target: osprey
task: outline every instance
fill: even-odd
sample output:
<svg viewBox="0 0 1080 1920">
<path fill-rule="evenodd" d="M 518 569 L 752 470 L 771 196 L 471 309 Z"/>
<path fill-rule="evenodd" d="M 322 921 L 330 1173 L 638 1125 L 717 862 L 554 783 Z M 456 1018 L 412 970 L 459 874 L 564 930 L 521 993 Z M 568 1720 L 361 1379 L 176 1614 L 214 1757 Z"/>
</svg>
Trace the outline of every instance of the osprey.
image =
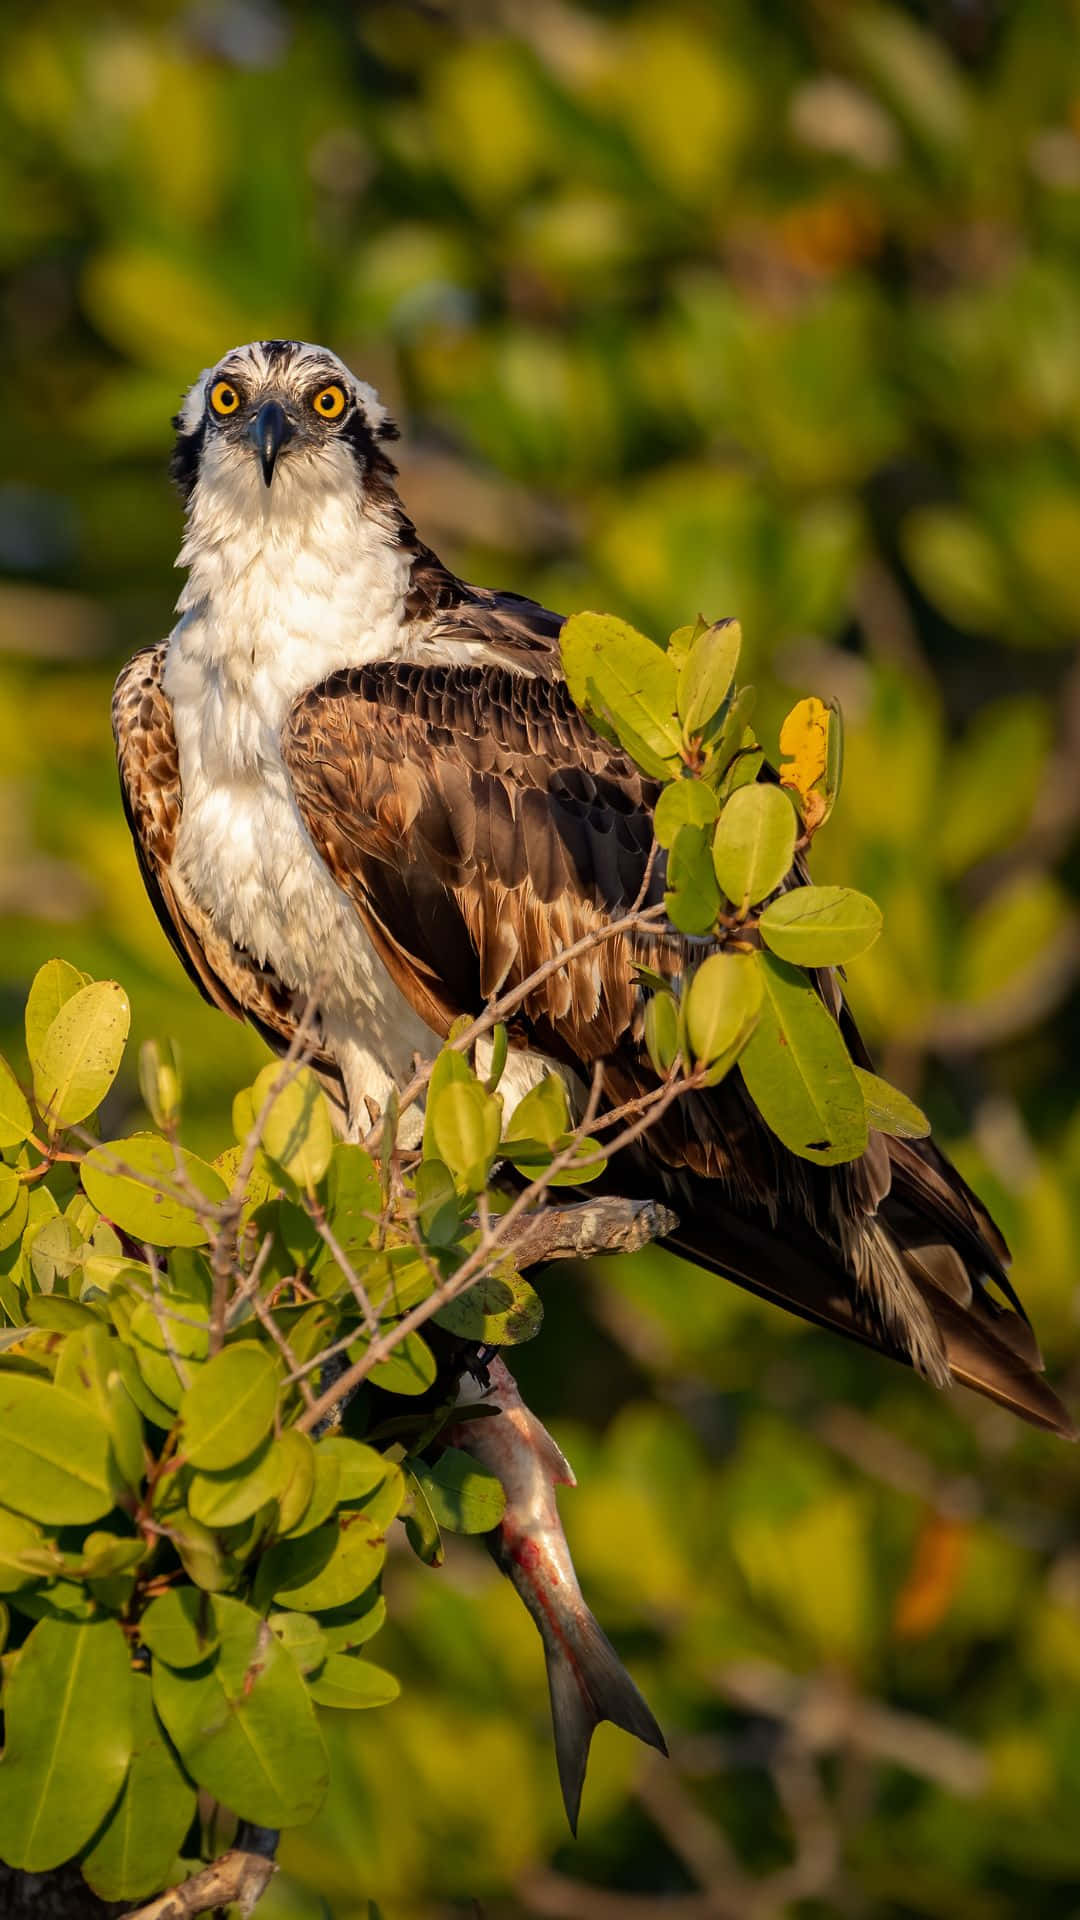
<svg viewBox="0 0 1080 1920">
<path fill-rule="evenodd" d="M 464 584 L 421 541 L 398 496 L 388 445 L 398 433 L 373 390 L 324 347 L 264 340 L 233 350 L 197 380 L 180 407 L 173 471 L 188 507 L 178 622 L 167 639 L 133 658 L 115 686 L 114 725 L 124 802 L 146 888 L 176 952 L 204 997 L 284 1050 L 310 995 L 317 994 L 317 1064 L 355 1135 L 452 1025 L 636 902 L 647 874 L 656 788 L 623 753 L 595 735 L 573 704 L 560 671 L 560 617 L 527 599 Z M 981 1203 L 934 1144 L 875 1135 L 861 1160 L 823 1168 L 792 1156 L 768 1130 L 734 1074 L 675 1103 L 616 1172 L 619 1188 L 672 1199 L 682 1223 L 669 1244 L 688 1257 L 799 1314 L 912 1364 L 938 1384 L 963 1381 L 1038 1425 L 1072 1434 L 1069 1416 L 1041 1377 L 1040 1351 L 1006 1275 L 1007 1246 Z M 643 1037 L 639 962 L 657 966 L 656 938 L 616 937 L 544 978 L 515 1014 L 503 1090 L 509 1103 L 549 1070 L 560 1072 L 573 1093 L 603 1060 L 605 1097 L 616 1105 L 656 1085 Z M 867 1059 L 832 974 L 819 984 L 859 1063 Z M 678 980 L 692 947 L 673 931 L 662 937 L 664 970 Z M 658 862 L 645 897 L 661 899 L 664 875 Z"/>
</svg>

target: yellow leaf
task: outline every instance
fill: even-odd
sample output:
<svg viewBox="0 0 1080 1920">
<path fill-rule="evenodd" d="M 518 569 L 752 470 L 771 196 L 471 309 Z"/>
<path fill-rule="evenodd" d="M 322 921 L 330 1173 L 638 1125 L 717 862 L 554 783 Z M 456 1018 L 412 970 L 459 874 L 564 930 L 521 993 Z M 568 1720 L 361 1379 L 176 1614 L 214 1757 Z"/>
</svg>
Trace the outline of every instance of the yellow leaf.
<svg viewBox="0 0 1080 1920">
<path fill-rule="evenodd" d="M 780 783 L 798 793 L 805 826 L 811 832 L 825 813 L 824 797 L 812 791 L 825 774 L 827 765 L 830 712 L 819 698 L 812 696 L 797 704 L 786 717 L 780 730 L 780 747 L 784 760 L 780 770 Z"/>
</svg>

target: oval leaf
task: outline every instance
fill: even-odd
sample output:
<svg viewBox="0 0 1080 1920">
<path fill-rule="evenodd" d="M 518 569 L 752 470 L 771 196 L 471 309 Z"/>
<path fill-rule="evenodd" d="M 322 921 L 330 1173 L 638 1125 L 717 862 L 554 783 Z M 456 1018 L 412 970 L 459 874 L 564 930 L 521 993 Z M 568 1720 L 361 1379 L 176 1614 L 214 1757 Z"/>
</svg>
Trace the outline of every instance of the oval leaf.
<svg viewBox="0 0 1080 1920">
<path fill-rule="evenodd" d="M 868 1136 L 864 1096 L 838 1027 L 804 974 L 769 954 L 756 955 L 764 990 L 759 1021 L 738 1062 L 748 1091 L 769 1126 L 790 1150 L 823 1165 L 857 1158 L 866 1148 Z"/>
<path fill-rule="evenodd" d="M 485 1186 L 499 1144 L 502 1110 L 497 1096 L 487 1094 L 477 1081 L 455 1081 L 442 1088 L 429 1108 L 435 1153 L 451 1171 L 462 1190 L 477 1193 Z"/>
<path fill-rule="evenodd" d="M 644 1033 L 646 1047 L 655 1070 L 662 1077 L 666 1077 L 673 1066 L 679 1047 L 679 1006 L 673 994 L 666 988 L 651 994 L 645 1010 Z"/>
<path fill-rule="evenodd" d="M 76 1399 L 50 1384 L 28 1376 L 5 1372 L 0 1375 L 0 1504 L 45 1523 L 73 1525 L 93 1521 L 108 1512 L 114 1504 L 109 1429 L 86 1400 Z"/>
<path fill-rule="evenodd" d="M 177 1668 L 199 1665 L 215 1651 L 220 1643 L 214 1599 L 207 1593 L 188 1587 L 182 1587 L 168 1592 L 153 1600 L 143 1613 L 139 1625 L 139 1637 L 155 1658 Z"/>
<path fill-rule="evenodd" d="M 869 896 L 842 886 L 808 886 L 794 888 L 770 903 L 760 917 L 760 933 L 765 944 L 782 959 L 804 967 L 832 966 L 847 962 L 868 949 L 877 938 L 882 926 L 882 911 Z"/>
<path fill-rule="evenodd" d="M 150 1675 L 135 1672 L 131 1676 L 133 1707 L 133 1753 L 123 1789 L 103 1831 L 80 1863 L 83 1876 L 101 1899 L 109 1901 L 141 1899 L 169 1882 L 170 1870 L 194 1815 L 197 1792 L 184 1773 L 154 1711 Z"/>
<path fill-rule="evenodd" d="M 681 827 L 685 825 L 708 828 L 716 820 L 718 805 L 715 792 L 698 778 L 681 778 L 666 785 L 661 793 L 655 809 L 653 825 L 656 839 L 662 847 L 671 848 Z"/>
<path fill-rule="evenodd" d="M 400 1685 L 394 1675 L 368 1661 L 338 1653 L 331 1653 L 318 1671 L 307 1683 L 311 1697 L 321 1706 L 343 1709 L 371 1708 L 389 1704 L 400 1695 Z"/>
<path fill-rule="evenodd" d="M 33 1065 L 35 1099 L 52 1132 L 76 1124 L 95 1111 L 111 1085 L 121 1061 L 130 1025 L 130 1009 L 126 994 L 116 981 L 97 981 L 81 988 L 61 1005 L 44 1036 Z"/>
<path fill-rule="evenodd" d="M 446 1446 L 433 1466 L 417 1462 L 414 1468 L 416 1478 L 423 1488 L 432 1511 L 440 1525 L 450 1530 L 467 1534 L 488 1532 L 498 1525 L 506 1509 L 506 1493 L 499 1479 L 464 1451 Z"/>
<path fill-rule="evenodd" d="M 466 1339 L 494 1345 L 518 1344 L 535 1336 L 543 1321 L 543 1303 L 536 1291 L 524 1277 L 511 1269 L 484 1277 L 433 1315 L 437 1325 Z"/>
<path fill-rule="evenodd" d="M 855 1073 L 865 1099 L 867 1120 L 870 1127 L 898 1138 L 924 1138 L 930 1134 L 931 1126 L 927 1117 L 906 1095 L 875 1074 L 856 1066 Z"/>
<path fill-rule="evenodd" d="M 762 998 L 761 973 L 752 954 L 720 953 L 709 956 L 695 972 L 685 995 L 685 1022 L 687 1038 L 694 1060 L 710 1067 L 725 1057 L 730 1064 L 752 1034 L 760 1013 Z"/>
<path fill-rule="evenodd" d="M 728 619 L 709 626 L 691 645 L 679 674 L 678 689 L 678 709 L 687 738 L 699 736 L 707 740 L 719 732 L 727 699 L 737 666 L 741 644 L 741 628 L 738 620 Z"/>
<path fill-rule="evenodd" d="M 28 1636 L 4 1688 L 5 1746 L 0 1775 L 0 1858 L 25 1871 L 44 1872 L 67 1860 L 88 1841 L 115 1799 L 127 1770 L 133 1741 L 131 1667 L 124 1634 L 116 1621 L 73 1623 L 43 1618 Z"/>
<path fill-rule="evenodd" d="M 273 1423 L 279 1383 L 279 1364 L 269 1352 L 254 1342 L 243 1342 L 222 1350 L 206 1363 L 180 1401 L 183 1454 L 194 1466 L 212 1471 L 226 1469 L 248 1458 L 266 1437 Z"/>
<path fill-rule="evenodd" d="M 740 913 L 778 887 L 791 867 L 798 824 L 795 811 L 785 793 L 777 787 L 758 783 L 738 788 L 724 805 L 713 841 L 712 856 L 715 875 L 718 885 Z"/>
<path fill-rule="evenodd" d="M 310 1067 L 302 1067 L 296 1071 L 273 1101 L 264 1123 L 261 1145 L 265 1154 L 305 1191 L 312 1192 L 330 1164 L 334 1143 L 329 1106 L 319 1081 Z M 252 1089 L 253 1112 L 258 1115 L 284 1070 L 280 1063 L 272 1063 L 259 1074 Z"/>
<path fill-rule="evenodd" d="M 312 1817 L 322 1802 L 327 1782 L 326 1756 L 309 1695 L 294 1661 L 259 1615 L 237 1601 L 221 1595 L 214 1604 L 222 1639 L 217 1655 L 202 1666 L 178 1671 L 155 1660 L 152 1671 L 153 1702 L 186 1770 L 195 1781 L 246 1820 L 271 1827 L 301 1824 Z"/>
<path fill-rule="evenodd" d="M 681 932 L 692 935 L 703 935 L 713 928 L 721 904 L 709 846 L 708 829 L 692 825 L 684 825 L 679 829 L 667 859 L 666 875 L 667 887 L 664 897 L 665 910 L 673 925 Z"/>
<path fill-rule="evenodd" d="M 222 1204 L 229 1192 L 219 1173 L 185 1149 L 174 1149 L 170 1142 L 156 1135 L 142 1134 L 96 1146 L 83 1160 L 80 1171 L 84 1190 L 100 1213 L 134 1239 L 155 1246 L 204 1246 L 210 1234 L 178 1183 L 177 1157 L 179 1153 L 183 1179 L 213 1204 Z"/>
<path fill-rule="evenodd" d="M 560 642 L 567 684 L 575 703 L 618 739 L 640 766 L 658 778 L 670 777 L 681 755 L 681 737 L 676 715 L 678 676 L 674 660 L 645 636 L 615 616 L 585 612 L 570 616 L 562 630 Z"/>
<path fill-rule="evenodd" d="M 0 1056 L 0 1149 L 21 1145 L 33 1130 L 33 1120 L 30 1107 L 6 1059 Z"/>
<path fill-rule="evenodd" d="M 381 1530 L 362 1512 L 345 1514 L 340 1522 L 319 1530 L 330 1550 L 320 1566 L 308 1576 L 291 1585 L 276 1584 L 272 1596 L 286 1609 L 307 1612 L 316 1612 L 348 1605 L 369 1588 L 381 1572 L 386 1553 L 386 1544 Z M 307 1535 L 272 1550 L 273 1554 L 303 1550 L 308 1542 L 314 1552 L 314 1536 Z M 283 1561 L 283 1580 L 291 1579 L 287 1564 Z M 260 1592 L 263 1573 L 260 1568 Z"/>
<path fill-rule="evenodd" d="M 61 1007 L 86 985 L 91 984 L 91 977 L 64 960 L 55 958 L 43 964 L 35 976 L 27 997 L 24 1020 L 27 1052 L 32 1068 L 36 1062 L 46 1034 Z"/>
</svg>

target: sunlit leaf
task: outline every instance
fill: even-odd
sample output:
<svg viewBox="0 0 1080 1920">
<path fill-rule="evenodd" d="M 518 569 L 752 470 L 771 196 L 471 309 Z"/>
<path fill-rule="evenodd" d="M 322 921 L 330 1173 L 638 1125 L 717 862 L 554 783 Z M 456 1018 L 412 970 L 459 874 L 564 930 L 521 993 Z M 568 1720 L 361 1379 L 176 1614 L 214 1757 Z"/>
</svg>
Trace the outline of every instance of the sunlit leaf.
<svg viewBox="0 0 1080 1920">
<path fill-rule="evenodd" d="M 797 830 L 797 817 L 784 791 L 772 785 L 757 783 L 740 788 L 724 804 L 712 843 L 712 864 L 719 887 L 740 913 L 779 887 L 791 867 Z"/>
<path fill-rule="evenodd" d="M 327 1783 L 326 1757 L 306 1687 L 293 1659 L 258 1614 L 235 1599 L 220 1595 L 214 1604 L 221 1644 L 215 1655 L 201 1666 L 180 1670 L 155 1661 L 152 1668 L 153 1702 L 188 1774 L 194 1781 L 250 1822 L 273 1827 L 302 1824 L 319 1808 Z"/>
<path fill-rule="evenodd" d="M 914 1102 L 899 1090 L 873 1073 L 856 1066 L 855 1074 L 864 1095 L 868 1125 L 881 1132 L 901 1138 L 922 1138 L 928 1136 L 931 1130 L 930 1122 Z"/>
<path fill-rule="evenodd" d="M 663 788 L 655 809 L 653 822 L 656 839 L 661 846 L 671 849 L 682 826 L 707 828 L 716 820 L 718 804 L 715 793 L 703 780 L 695 778 L 682 778 L 671 782 Z"/>
<path fill-rule="evenodd" d="M 141 1134 L 94 1147 L 82 1161 L 81 1179 L 88 1196 L 103 1215 L 135 1240 L 157 1246 L 202 1246 L 209 1240 L 209 1228 L 186 1196 L 189 1186 L 211 1203 L 220 1205 L 229 1192 L 216 1170 L 185 1149 L 176 1149 L 159 1135 Z"/>
<path fill-rule="evenodd" d="M 506 1493 L 499 1479 L 460 1448 L 445 1447 L 433 1465 L 415 1463 L 413 1469 L 439 1525 L 460 1533 L 480 1533 L 489 1531 L 499 1524 L 506 1507 Z"/>
<path fill-rule="evenodd" d="M 130 1025 L 130 1008 L 125 992 L 116 981 L 97 981 L 83 987 L 60 1006 L 40 1044 L 33 1065 L 35 1101 L 54 1132 L 82 1121 L 99 1106 L 119 1069 Z"/>
<path fill-rule="evenodd" d="M 878 937 L 883 922 L 880 907 L 866 895 L 840 886 L 807 886 L 792 889 L 771 902 L 759 917 L 760 934 L 767 947 L 781 958 L 802 967 L 822 967 L 843 964 L 867 950 Z"/>
<path fill-rule="evenodd" d="M 33 1121 L 30 1107 L 6 1059 L 0 1056 L 0 1149 L 19 1146 L 33 1130 Z"/>
<path fill-rule="evenodd" d="M 263 1441 L 271 1428 L 276 1406 L 280 1374 L 279 1363 L 271 1353 L 254 1342 L 243 1342 L 224 1348 L 202 1367 L 180 1401 L 183 1453 L 194 1466 L 212 1471 L 227 1469 L 248 1458 Z"/>
<path fill-rule="evenodd" d="M 46 1619 L 34 1627 L 4 1688 L 5 1741 L 0 1799 L 0 1858 L 26 1871 L 43 1872 L 60 1865 L 87 1842 L 114 1801 L 128 1767 L 133 1744 L 131 1671 L 127 1643 L 116 1621 L 77 1624 Z"/>
<path fill-rule="evenodd" d="M 150 1675 L 132 1672 L 133 1738 L 131 1761 L 122 1790 L 101 1833 L 80 1863 L 83 1876 L 99 1898 L 109 1901 L 140 1899 L 153 1893 L 169 1880 L 169 1872 L 195 1812 L 196 1790 L 183 1771 L 154 1711 Z"/>
<path fill-rule="evenodd" d="M 758 1023 L 738 1062 L 748 1090 L 764 1119 L 785 1145 L 804 1157 L 825 1165 L 855 1158 L 865 1150 L 868 1136 L 864 1096 L 837 1025 L 803 973 L 768 953 L 756 956 L 764 990 Z"/>
</svg>

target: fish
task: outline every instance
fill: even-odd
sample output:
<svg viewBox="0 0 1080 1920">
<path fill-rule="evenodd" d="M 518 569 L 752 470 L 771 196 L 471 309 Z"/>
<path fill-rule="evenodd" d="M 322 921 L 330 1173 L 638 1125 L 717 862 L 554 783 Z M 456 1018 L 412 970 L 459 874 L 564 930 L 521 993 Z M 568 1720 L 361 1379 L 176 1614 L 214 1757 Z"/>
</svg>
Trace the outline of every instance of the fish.
<svg viewBox="0 0 1080 1920">
<path fill-rule="evenodd" d="M 567 1819 L 575 1838 L 590 1745 L 595 1727 L 606 1719 L 666 1756 L 668 1747 L 656 1719 L 584 1599 L 560 1519 L 555 1487 L 577 1485 L 572 1469 L 546 1428 L 525 1404 L 506 1363 L 497 1356 L 486 1360 L 478 1377 L 466 1373 L 459 1389 L 458 1406 L 481 1405 L 497 1409 L 497 1415 L 453 1423 L 440 1438 L 469 1454 L 498 1478 L 507 1496 L 501 1524 L 485 1537 L 495 1563 L 511 1582 L 539 1630 L 545 1654 L 558 1773 Z"/>
</svg>

